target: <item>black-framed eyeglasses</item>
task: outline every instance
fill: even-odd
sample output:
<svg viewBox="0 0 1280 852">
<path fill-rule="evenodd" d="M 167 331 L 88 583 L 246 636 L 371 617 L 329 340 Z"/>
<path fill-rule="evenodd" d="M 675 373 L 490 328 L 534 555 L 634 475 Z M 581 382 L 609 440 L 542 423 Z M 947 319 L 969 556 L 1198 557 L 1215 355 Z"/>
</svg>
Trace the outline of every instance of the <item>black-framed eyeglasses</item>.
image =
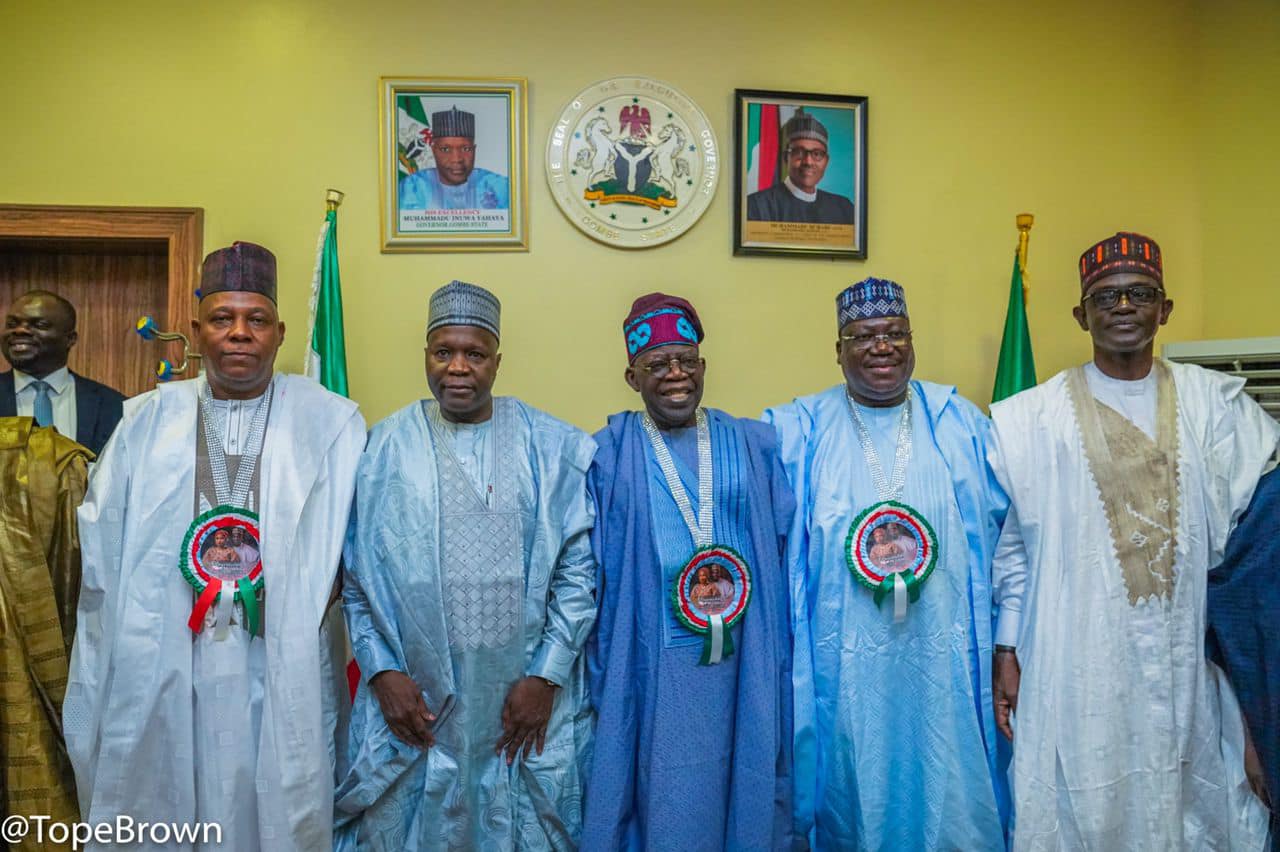
<svg viewBox="0 0 1280 852">
<path fill-rule="evenodd" d="M 1165 292 L 1161 287 L 1146 285 L 1139 285 L 1126 288 L 1104 288 L 1085 295 L 1081 300 L 1082 305 L 1085 301 L 1092 301 L 1095 307 L 1101 310 L 1110 310 L 1118 306 L 1122 298 L 1128 301 L 1131 305 L 1143 307 L 1155 304 L 1162 298 Z"/>
<path fill-rule="evenodd" d="M 816 149 L 811 149 L 792 147 L 788 149 L 787 153 L 790 158 L 803 161 L 806 158 L 818 163 L 826 161 L 829 155 L 827 151 Z"/>
<path fill-rule="evenodd" d="M 652 361 L 635 366 L 657 379 L 661 379 L 669 375 L 674 366 L 678 365 L 684 374 L 689 375 L 702 368 L 705 362 L 701 357 L 685 356 L 677 358 L 671 358 L 659 361 Z"/>
<path fill-rule="evenodd" d="M 850 346 L 855 352 L 861 352 L 869 350 L 879 343 L 883 342 L 899 349 L 904 348 L 911 343 L 913 333 L 910 329 L 878 334 L 864 334 L 840 335 L 839 339 Z"/>
</svg>

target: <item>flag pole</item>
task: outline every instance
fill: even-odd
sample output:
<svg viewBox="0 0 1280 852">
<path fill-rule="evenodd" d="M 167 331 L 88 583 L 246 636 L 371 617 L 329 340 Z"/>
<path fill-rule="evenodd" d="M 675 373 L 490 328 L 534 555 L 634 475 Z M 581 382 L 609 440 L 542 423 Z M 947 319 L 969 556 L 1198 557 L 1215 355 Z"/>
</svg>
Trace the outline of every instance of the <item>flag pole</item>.
<svg viewBox="0 0 1280 852">
<path fill-rule="evenodd" d="M 305 359 L 305 373 L 329 390 L 344 396 L 348 395 L 340 281 L 337 254 L 337 210 L 346 195 L 339 190 L 331 188 L 326 190 L 326 211 L 317 242 L 310 301 L 310 322 Z"/>
<path fill-rule="evenodd" d="M 1027 270 L 1027 262 L 1029 238 L 1029 233 L 1034 223 L 1034 215 L 1029 213 L 1020 213 L 1015 216 L 1015 223 L 1019 232 L 1018 253 L 1018 260 L 1022 278 L 1022 284 L 1024 300 L 1024 306 L 1027 302 L 1029 297 L 1029 280 Z"/>
</svg>

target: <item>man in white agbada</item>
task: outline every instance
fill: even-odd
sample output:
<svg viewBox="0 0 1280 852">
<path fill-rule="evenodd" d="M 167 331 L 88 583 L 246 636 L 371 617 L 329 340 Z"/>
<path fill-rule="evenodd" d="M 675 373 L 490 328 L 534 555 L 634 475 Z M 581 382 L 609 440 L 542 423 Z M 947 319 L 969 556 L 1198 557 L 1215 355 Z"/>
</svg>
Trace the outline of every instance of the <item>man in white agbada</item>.
<svg viewBox="0 0 1280 852">
<path fill-rule="evenodd" d="M 333 774 L 329 750 L 329 722 L 322 717 L 321 623 L 334 586 L 365 428 L 354 404 L 299 376 L 274 375 L 274 360 L 285 330 L 275 307 L 275 257 L 261 246 L 239 243 L 207 256 L 202 269 L 203 294 L 195 327 L 207 375 L 162 386 L 133 400 L 92 472 L 88 497 L 79 512 L 83 576 L 63 719 L 83 817 L 89 823 L 115 822 L 120 816 L 153 823 L 218 823 L 221 831 L 196 835 L 197 842 L 143 843 L 139 848 L 327 851 L 331 842 Z M 261 563 L 205 561 L 216 532 L 239 528 L 261 545 Z"/>
<path fill-rule="evenodd" d="M 335 846 L 341 850 L 575 850 L 581 830 L 584 768 L 592 731 L 582 649 L 595 619 L 595 562 L 589 538 L 593 515 L 585 481 L 596 443 L 584 433 L 512 398 L 492 397 L 498 366 L 499 304 L 492 292 L 454 281 L 431 296 L 425 362 L 433 400 L 416 401 L 374 427 L 360 467 L 355 509 L 346 552 L 345 612 L 363 678 L 352 713 L 349 773 L 337 791 Z"/>
<path fill-rule="evenodd" d="M 1082 298 L 1074 317 L 1093 340 L 1093 360 L 993 406 L 995 441 L 988 460 L 1013 503 L 995 555 L 993 580 L 999 609 L 994 684 L 997 724 L 1013 741 L 1014 848 L 1018 849 L 1256 849 L 1266 840 L 1266 812 L 1245 781 L 1243 720 L 1223 673 L 1205 660 L 1206 574 L 1221 558 L 1227 535 L 1246 506 L 1280 439 L 1280 428 L 1244 392 L 1242 379 L 1153 358 L 1156 331 L 1174 307 L 1163 289 L 1162 260 L 1156 242 L 1139 234 L 1119 233 L 1091 247 L 1080 259 Z"/>
</svg>

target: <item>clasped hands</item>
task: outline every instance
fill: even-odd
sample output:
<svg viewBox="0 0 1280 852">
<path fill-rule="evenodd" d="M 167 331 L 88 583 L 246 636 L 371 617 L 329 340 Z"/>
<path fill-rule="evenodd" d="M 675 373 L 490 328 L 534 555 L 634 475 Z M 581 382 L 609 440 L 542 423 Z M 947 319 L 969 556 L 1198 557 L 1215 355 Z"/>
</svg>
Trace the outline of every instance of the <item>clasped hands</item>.
<svg viewBox="0 0 1280 852">
<path fill-rule="evenodd" d="M 542 754 L 556 690 L 554 685 L 540 677 L 527 676 L 513 684 L 505 700 L 501 716 L 502 733 L 495 744 L 495 754 L 505 753 L 509 766 L 523 747 L 525 759 L 533 749 Z M 388 670 L 379 673 L 369 680 L 369 686 L 379 703 L 381 711 L 392 733 L 401 740 L 418 748 L 427 749 L 436 743 L 431 728 L 437 717 L 427 706 L 418 685 L 404 672 Z"/>
</svg>

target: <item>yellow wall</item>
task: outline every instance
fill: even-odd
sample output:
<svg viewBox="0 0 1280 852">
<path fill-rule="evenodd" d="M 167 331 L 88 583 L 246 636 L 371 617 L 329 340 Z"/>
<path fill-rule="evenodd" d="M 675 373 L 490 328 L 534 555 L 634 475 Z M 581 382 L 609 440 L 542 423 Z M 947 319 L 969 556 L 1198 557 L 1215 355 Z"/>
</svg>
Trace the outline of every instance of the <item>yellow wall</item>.
<svg viewBox="0 0 1280 852">
<path fill-rule="evenodd" d="M 1200 32 L 1202 65 L 1200 74 L 1201 182 L 1203 186 L 1205 337 L 1280 336 L 1280 266 L 1275 255 L 1280 224 L 1280 109 L 1276 102 L 1280 92 L 1280 3 L 1273 0 L 1216 0 L 1205 9 Z"/>
<path fill-rule="evenodd" d="M 1226 62 L 1230 27 L 1203 53 L 1193 0 L 1069 3 L 812 0 L 801 4 L 650 0 L 635 7 L 578 0 L 514 3 L 503 13 L 479 12 L 493 5 L 291 1 L 185 3 L 128 1 L 113 3 L 11 4 L 0 10 L 0 200 L 9 202 L 203 206 L 206 250 L 242 238 L 269 245 L 279 256 L 283 313 L 291 328 L 281 366 L 299 369 L 305 337 L 306 303 L 325 188 L 344 189 L 340 234 L 352 390 L 371 422 L 426 392 L 421 373 L 421 334 L 430 290 L 453 277 L 488 285 L 504 301 L 504 362 L 498 386 L 589 429 L 636 400 L 620 379 L 624 361 L 619 325 L 633 297 L 656 288 L 687 295 L 698 307 L 707 326 L 708 402 L 743 415 L 835 382 L 833 295 L 865 275 L 892 277 L 906 285 L 917 337 L 920 376 L 954 383 L 979 403 L 989 397 L 1015 242 L 1014 213 L 1033 211 L 1031 326 L 1041 377 L 1088 356 L 1088 342 L 1068 316 L 1078 294 L 1074 264 L 1083 247 L 1123 226 L 1151 234 L 1163 244 L 1177 307 L 1167 340 L 1233 333 L 1232 319 L 1205 308 L 1201 179 L 1216 170 L 1243 176 L 1247 162 L 1200 167 L 1205 148 L 1229 143 L 1269 167 L 1247 129 L 1250 105 L 1277 91 L 1275 50 L 1267 61 L 1273 83 L 1232 104 L 1233 131 L 1194 133 L 1198 69 L 1211 66 L 1225 85 L 1251 61 Z M 712 208 L 692 232 L 661 248 L 627 254 L 590 241 L 569 224 L 551 202 L 542 162 L 549 125 L 568 97 L 597 79 L 626 72 L 654 76 L 685 90 L 707 113 L 728 152 L 734 87 L 863 94 L 870 96 L 868 262 L 735 258 L 731 253 L 731 176 L 727 169 Z M 521 75 L 529 77 L 532 249 L 528 254 L 382 255 L 377 242 L 377 77 L 384 75 Z M 1229 208 L 1229 191 L 1214 189 L 1205 209 Z M 1230 0 L 1239 13 L 1270 0 Z M 1266 150 L 1273 150 L 1277 118 L 1271 112 Z"/>
</svg>

